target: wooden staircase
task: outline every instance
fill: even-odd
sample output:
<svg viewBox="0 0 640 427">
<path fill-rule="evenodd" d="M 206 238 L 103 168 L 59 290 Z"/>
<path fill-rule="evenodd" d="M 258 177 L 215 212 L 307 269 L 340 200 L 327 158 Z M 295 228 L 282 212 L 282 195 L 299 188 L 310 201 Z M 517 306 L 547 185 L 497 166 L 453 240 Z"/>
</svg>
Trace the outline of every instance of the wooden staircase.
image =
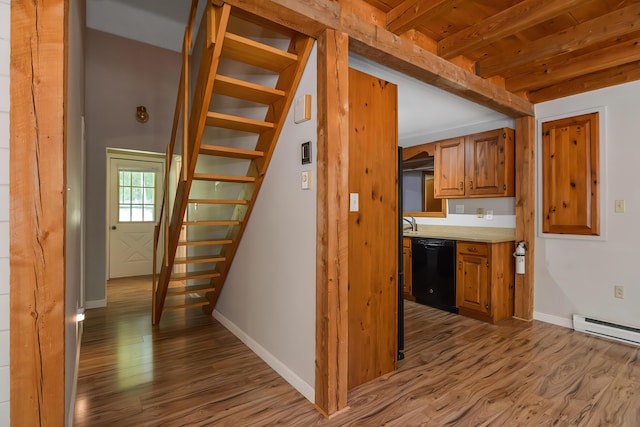
<svg viewBox="0 0 640 427">
<path fill-rule="evenodd" d="M 291 31 L 218 1 L 209 0 L 194 44 L 192 38 L 197 4 L 194 0 L 183 43 L 183 63 L 171 141 L 168 145 L 164 197 L 159 221 L 155 230 L 152 323 L 158 324 L 164 310 L 202 306 L 206 313 L 211 314 L 218 299 L 251 212 L 313 44 L 313 39 Z M 181 170 L 174 195 L 169 194 L 169 183 L 177 137 L 181 133 Z M 196 83 L 191 86 L 189 79 L 191 69 L 198 70 Z M 162 260 L 159 274 L 155 275 L 157 258 Z M 172 195 L 174 205 L 169 205 Z"/>
</svg>

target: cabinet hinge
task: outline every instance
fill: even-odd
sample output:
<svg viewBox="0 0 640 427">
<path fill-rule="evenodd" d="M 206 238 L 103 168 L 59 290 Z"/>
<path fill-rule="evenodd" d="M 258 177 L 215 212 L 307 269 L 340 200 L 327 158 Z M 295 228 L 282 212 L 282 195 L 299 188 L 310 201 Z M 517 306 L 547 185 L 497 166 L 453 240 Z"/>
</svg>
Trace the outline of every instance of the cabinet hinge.
<svg viewBox="0 0 640 427">
<path fill-rule="evenodd" d="M 507 189 L 507 187 L 505 183 L 503 186 L 503 191 L 506 191 Z"/>
<path fill-rule="evenodd" d="M 489 263 L 487 261 L 486 266 L 487 267 L 489 267 Z"/>
</svg>

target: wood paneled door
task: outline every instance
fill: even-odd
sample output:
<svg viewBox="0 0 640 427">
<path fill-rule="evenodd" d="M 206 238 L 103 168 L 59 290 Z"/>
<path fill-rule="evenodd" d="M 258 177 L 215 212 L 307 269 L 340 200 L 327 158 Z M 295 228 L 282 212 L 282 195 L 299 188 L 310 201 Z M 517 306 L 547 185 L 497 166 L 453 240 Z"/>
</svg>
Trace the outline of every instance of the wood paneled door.
<svg viewBox="0 0 640 427">
<path fill-rule="evenodd" d="M 397 180 L 397 86 L 355 70 L 349 69 L 349 193 L 359 195 L 359 209 L 349 213 L 349 339 L 348 387 L 352 388 L 394 370 L 397 356 L 398 243 Z"/>
</svg>

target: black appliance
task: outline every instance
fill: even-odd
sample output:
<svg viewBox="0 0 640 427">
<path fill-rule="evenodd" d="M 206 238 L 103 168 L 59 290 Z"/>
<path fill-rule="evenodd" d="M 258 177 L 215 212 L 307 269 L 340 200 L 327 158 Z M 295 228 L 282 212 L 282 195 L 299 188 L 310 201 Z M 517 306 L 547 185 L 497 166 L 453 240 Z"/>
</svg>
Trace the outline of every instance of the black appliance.
<svg viewBox="0 0 640 427">
<path fill-rule="evenodd" d="M 403 293 L 404 283 L 404 273 L 403 269 L 404 265 L 403 258 L 403 201 L 402 196 L 403 192 L 402 171 L 402 147 L 398 147 L 398 164 L 397 175 L 398 189 L 397 196 L 399 217 L 397 223 L 398 221 L 398 278 L 397 282 L 398 286 L 398 317 L 397 321 L 398 329 L 397 337 L 398 343 L 398 360 L 404 359 L 404 354 L 402 350 L 404 349 L 404 297 Z"/>
<path fill-rule="evenodd" d="M 412 293 L 416 298 L 417 302 L 454 313 L 459 313 L 456 304 L 456 294 L 455 290 L 456 274 L 455 262 L 456 256 L 456 240 L 413 237 L 412 242 Z"/>
</svg>

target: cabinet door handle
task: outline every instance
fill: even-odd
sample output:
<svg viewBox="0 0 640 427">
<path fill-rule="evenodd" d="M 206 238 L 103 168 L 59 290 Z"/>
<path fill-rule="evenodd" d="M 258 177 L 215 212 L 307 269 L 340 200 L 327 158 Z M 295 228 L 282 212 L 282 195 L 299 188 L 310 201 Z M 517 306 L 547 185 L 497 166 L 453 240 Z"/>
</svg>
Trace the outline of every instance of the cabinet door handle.
<svg viewBox="0 0 640 427">
<path fill-rule="evenodd" d="M 459 190 L 462 190 L 460 191 L 464 190 L 464 182 L 462 181 L 460 181 L 459 186 Z"/>
<path fill-rule="evenodd" d="M 470 252 L 477 252 L 477 248 L 473 247 L 469 247 L 466 249 Z"/>
<path fill-rule="evenodd" d="M 473 186 L 473 181 L 469 181 L 470 188 L 472 191 L 474 187 Z"/>
</svg>

